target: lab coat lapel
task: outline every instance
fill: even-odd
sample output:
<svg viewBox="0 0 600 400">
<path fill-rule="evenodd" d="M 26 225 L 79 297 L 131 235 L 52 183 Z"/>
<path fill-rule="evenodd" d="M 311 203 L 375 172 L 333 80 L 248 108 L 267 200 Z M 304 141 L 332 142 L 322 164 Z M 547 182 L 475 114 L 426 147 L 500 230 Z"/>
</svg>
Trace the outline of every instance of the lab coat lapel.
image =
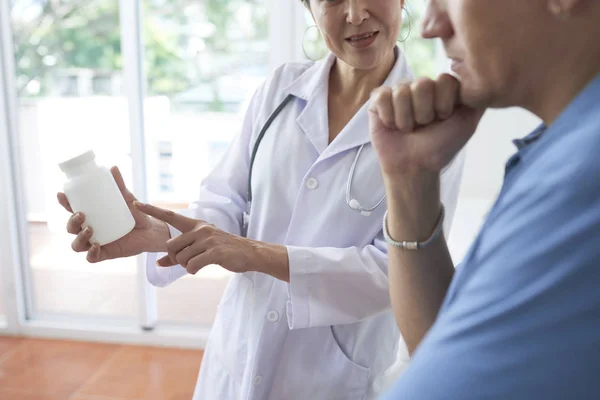
<svg viewBox="0 0 600 400">
<path fill-rule="evenodd" d="M 353 148 L 358 147 L 371 141 L 369 130 L 369 120 L 368 109 L 370 105 L 369 100 L 354 116 L 333 141 L 321 154 L 320 159 L 322 160 L 326 159 Z M 414 79 L 403 54 L 396 47 L 397 60 L 392 70 L 384 82 L 383 86 L 391 86 L 401 81 Z"/>
<path fill-rule="evenodd" d="M 297 118 L 296 121 L 301 129 L 311 142 L 320 155 L 328 146 L 329 142 L 328 105 L 328 87 L 329 73 L 335 59 L 335 55 L 329 54 L 326 58 L 315 63 L 303 73 L 289 86 L 285 89 L 292 95 L 305 102 L 305 106 Z"/>
</svg>

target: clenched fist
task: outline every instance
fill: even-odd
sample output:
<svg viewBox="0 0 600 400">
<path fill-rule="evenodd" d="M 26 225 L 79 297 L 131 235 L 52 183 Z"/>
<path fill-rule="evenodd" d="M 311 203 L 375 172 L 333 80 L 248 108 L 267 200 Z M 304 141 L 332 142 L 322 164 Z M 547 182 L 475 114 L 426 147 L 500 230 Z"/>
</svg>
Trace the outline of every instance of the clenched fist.
<svg viewBox="0 0 600 400">
<path fill-rule="evenodd" d="M 388 178 L 410 174 L 438 173 L 448 164 L 467 142 L 474 133 L 484 111 L 470 108 L 460 103 L 460 82 L 451 75 L 443 74 L 436 80 L 420 79 L 412 83 L 400 83 L 391 88 L 381 87 L 375 90 L 371 96 L 370 117 L 370 131 L 373 145 L 378 155 L 383 175 Z"/>
</svg>

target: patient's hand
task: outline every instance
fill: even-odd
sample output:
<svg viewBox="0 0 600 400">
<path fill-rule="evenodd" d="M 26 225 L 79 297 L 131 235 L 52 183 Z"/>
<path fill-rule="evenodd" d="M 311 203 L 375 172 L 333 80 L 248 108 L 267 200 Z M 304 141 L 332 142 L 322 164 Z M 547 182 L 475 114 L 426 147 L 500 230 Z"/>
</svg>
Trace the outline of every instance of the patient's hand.
<svg viewBox="0 0 600 400">
<path fill-rule="evenodd" d="M 454 157 L 467 142 L 474 133 L 484 110 L 478 110 L 459 104 L 460 82 L 449 74 L 442 74 L 437 80 L 421 79 L 415 82 L 398 84 L 392 88 L 382 87 L 373 92 L 370 110 L 370 131 L 374 147 L 377 152 L 383 174 L 387 177 L 428 173 L 437 175 Z"/>
</svg>

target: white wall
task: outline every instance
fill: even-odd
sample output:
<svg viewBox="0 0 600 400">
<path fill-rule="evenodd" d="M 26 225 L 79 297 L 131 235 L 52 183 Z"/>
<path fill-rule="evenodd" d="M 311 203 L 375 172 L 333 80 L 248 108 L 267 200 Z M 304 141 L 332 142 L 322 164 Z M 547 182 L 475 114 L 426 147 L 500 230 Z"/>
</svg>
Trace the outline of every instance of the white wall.
<svg viewBox="0 0 600 400">
<path fill-rule="evenodd" d="M 538 118 L 524 110 L 516 108 L 501 110 L 489 110 L 484 116 L 475 135 L 468 144 L 464 179 L 460 194 L 465 196 L 479 198 L 493 198 L 499 189 L 503 179 L 504 165 L 508 158 L 515 153 L 516 148 L 512 142 L 513 139 L 525 136 L 535 129 L 540 122 Z"/>
<path fill-rule="evenodd" d="M 509 157 L 516 152 L 516 148 L 512 142 L 513 139 L 523 137 L 535 129 L 541 120 L 526 111 L 515 108 L 500 110 L 488 110 L 480 123 L 476 133 L 467 146 L 467 154 L 457 210 L 455 216 L 449 241 L 449 246 L 455 262 L 459 262 L 475 237 L 489 209 L 493 204 L 502 185 L 505 164 Z"/>
</svg>

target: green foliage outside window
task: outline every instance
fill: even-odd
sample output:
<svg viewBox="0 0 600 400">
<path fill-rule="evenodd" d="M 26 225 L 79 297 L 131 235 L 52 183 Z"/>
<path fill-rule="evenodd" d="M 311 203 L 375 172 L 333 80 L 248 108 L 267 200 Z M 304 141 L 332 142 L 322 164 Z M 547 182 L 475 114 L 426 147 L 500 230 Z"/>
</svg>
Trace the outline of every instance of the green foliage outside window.
<svg viewBox="0 0 600 400">
<path fill-rule="evenodd" d="M 234 74 L 245 63 L 266 64 L 268 57 L 267 16 L 264 7 L 259 6 L 262 0 L 143 0 L 144 65 L 148 84 L 148 94 L 172 96 L 201 84 L 211 85 L 219 75 Z M 118 0 L 13 0 L 13 25 L 17 72 L 17 86 L 20 97 L 37 97 L 51 95 L 59 73 L 82 69 L 108 74 L 118 74 L 124 69 L 120 38 Z M 420 0 L 411 0 L 407 5 L 409 16 L 405 16 L 401 38 L 409 38 L 400 45 L 417 75 L 432 76 L 435 70 L 435 47 L 433 42 L 421 39 L 419 23 L 423 10 Z M 239 28 L 236 14 L 243 5 L 250 13 L 250 27 L 243 31 L 243 37 L 231 37 Z M 223 110 L 222 95 L 215 87 L 214 101 L 210 108 L 216 111 Z M 316 36 L 312 40 L 309 34 L 308 46 L 318 50 L 324 46 Z M 222 63 L 206 67 L 203 60 L 220 59 Z M 194 43 L 202 45 L 195 53 L 188 51 Z M 249 61 L 243 51 L 258 55 Z M 231 55 L 241 53 L 237 58 Z"/>
</svg>

